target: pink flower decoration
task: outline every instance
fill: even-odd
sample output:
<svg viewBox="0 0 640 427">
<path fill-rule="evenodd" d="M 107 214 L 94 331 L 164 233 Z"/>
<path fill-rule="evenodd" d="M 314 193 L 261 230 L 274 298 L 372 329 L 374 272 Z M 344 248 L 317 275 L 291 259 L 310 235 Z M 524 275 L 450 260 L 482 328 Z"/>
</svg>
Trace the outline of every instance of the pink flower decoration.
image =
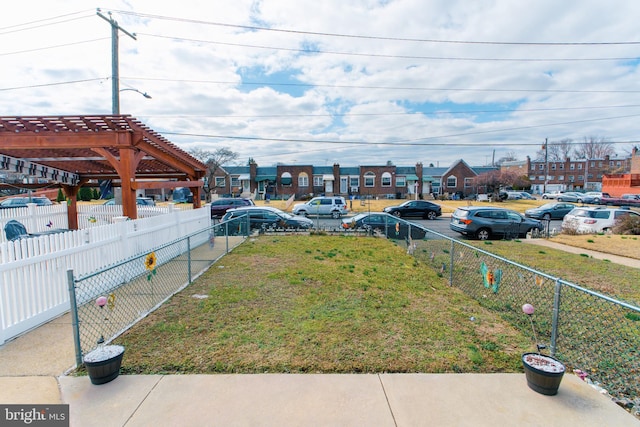
<svg viewBox="0 0 640 427">
<path fill-rule="evenodd" d="M 534 309 L 533 305 L 527 303 L 522 306 L 522 310 L 525 314 L 530 315 L 531 315 L 534 313 Z"/>
<path fill-rule="evenodd" d="M 105 296 L 101 296 L 97 298 L 95 302 L 97 306 L 101 307 L 100 308 L 104 307 L 107 303 L 107 297 Z"/>
</svg>

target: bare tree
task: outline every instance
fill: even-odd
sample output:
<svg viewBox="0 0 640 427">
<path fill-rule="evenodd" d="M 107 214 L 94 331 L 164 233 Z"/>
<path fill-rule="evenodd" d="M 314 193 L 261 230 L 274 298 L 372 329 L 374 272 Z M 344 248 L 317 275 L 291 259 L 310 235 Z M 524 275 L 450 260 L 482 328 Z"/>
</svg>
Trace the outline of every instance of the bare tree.
<svg viewBox="0 0 640 427">
<path fill-rule="evenodd" d="M 583 159 L 596 159 L 603 158 L 606 156 L 610 156 L 615 155 L 615 150 L 612 143 L 605 140 L 605 138 L 591 136 L 589 137 L 584 137 L 584 141 L 575 148 L 575 152 L 576 158 Z"/>
<path fill-rule="evenodd" d="M 495 164 L 500 165 L 506 162 L 518 161 L 517 154 L 513 151 L 509 151 L 511 152 L 507 152 L 504 156 L 499 158 Z"/>
<path fill-rule="evenodd" d="M 547 143 L 547 147 L 543 144 L 541 149 L 536 152 L 536 156 L 538 160 L 545 161 L 545 149 L 546 151 L 547 160 L 552 162 L 563 161 L 570 157 L 572 152 L 574 149 L 573 140 L 569 138 L 566 138 L 559 141 L 551 141 Z"/>
<path fill-rule="evenodd" d="M 211 188 L 215 185 L 215 174 L 221 166 L 237 159 L 238 154 L 225 147 L 222 147 L 214 151 L 211 151 L 199 149 L 195 149 L 189 150 L 189 154 L 201 161 L 207 166 L 207 177 L 204 188 L 208 202 L 210 199 Z"/>
</svg>

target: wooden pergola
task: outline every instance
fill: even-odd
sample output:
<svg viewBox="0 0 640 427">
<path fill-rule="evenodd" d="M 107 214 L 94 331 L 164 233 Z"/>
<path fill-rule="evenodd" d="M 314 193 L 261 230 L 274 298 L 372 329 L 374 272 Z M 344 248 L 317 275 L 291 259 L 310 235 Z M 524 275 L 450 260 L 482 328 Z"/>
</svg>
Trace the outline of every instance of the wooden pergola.
<svg viewBox="0 0 640 427">
<path fill-rule="evenodd" d="M 206 173 L 206 165 L 196 159 L 129 115 L 89 115 L 85 116 L 13 117 L 0 117 L 0 170 L 28 175 L 58 183 L 69 200 L 69 228 L 77 230 L 77 195 L 81 186 L 101 180 L 112 180 L 120 183 L 122 190 L 123 215 L 133 219 L 137 218 L 136 190 L 187 187 L 193 191 L 194 208 L 199 208 L 203 183 L 201 179 Z"/>
</svg>

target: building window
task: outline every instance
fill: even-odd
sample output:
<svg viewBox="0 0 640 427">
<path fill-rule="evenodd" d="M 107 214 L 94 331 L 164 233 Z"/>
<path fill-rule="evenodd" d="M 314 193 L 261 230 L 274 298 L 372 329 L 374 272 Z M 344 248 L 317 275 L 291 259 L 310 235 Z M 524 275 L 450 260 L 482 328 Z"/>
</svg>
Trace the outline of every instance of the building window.
<svg viewBox="0 0 640 427">
<path fill-rule="evenodd" d="M 307 187 L 309 186 L 309 182 L 308 175 L 304 172 L 303 172 L 298 175 L 298 187 Z"/>
<path fill-rule="evenodd" d="M 588 179 L 593 179 L 593 174 L 591 173 L 589 174 L 588 175 Z"/>
<path fill-rule="evenodd" d="M 569 176 L 569 181 L 572 182 L 576 181 L 575 180 L 575 177 L 572 175 Z"/>
<path fill-rule="evenodd" d="M 533 181 L 537 178 L 533 175 L 530 175 L 529 178 L 532 182 Z"/>
<path fill-rule="evenodd" d="M 464 186 L 465 188 L 469 188 L 473 187 L 474 179 L 475 178 L 464 178 Z"/>
<path fill-rule="evenodd" d="M 543 181 L 544 181 L 545 177 L 541 175 L 539 177 L 538 175 L 538 180 Z"/>
<path fill-rule="evenodd" d="M 564 181 L 564 175 L 561 175 L 558 177 L 558 181 Z"/>
<path fill-rule="evenodd" d="M 381 185 L 384 187 L 390 187 L 392 179 L 391 178 L 391 174 L 388 172 L 384 172 L 381 177 Z"/>
<path fill-rule="evenodd" d="M 225 177 L 215 177 L 215 186 L 218 187 L 225 187 L 226 181 Z"/>
<path fill-rule="evenodd" d="M 367 187 L 374 187 L 375 185 L 375 174 L 371 172 L 368 172 L 364 174 L 364 186 Z"/>
<path fill-rule="evenodd" d="M 584 177 L 583 175 L 579 175 L 578 178 L 579 181 L 584 181 Z"/>
<path fill-rule="evenodd" d="M 560 164 L 559 167 L 560 170 L 564 170 L 564 164 Z"/>
<path fill-rule="evenodd" d="M 593 162 L 590 162 L 590 167 L 595 167 L 595 162 L 591 161 Z"/>
<path fill-rule="evenodd" d="M 572 163 L 570 165 L 570 170 L 575 170 L 575 165 L 576 164 Z"/>
<path fill-rule="evenodd" d="M 551 170 L 556 170 L 556 164 L 552 164 L 551 166 Z"/>
<path fill-rule="evenodd" d="M 231 177 L 231 187 L 240 187 L 240 181 L 238 176 L 234 176 L 236 177 Z"/>
<path fill-rule="evenodd" d="M 600 161 L 598 167 L 601 167 L 599 168 L 603 167 L 603 163 L 604 162 Z"/>
<path fill-rule="evenodd" d="M 453 176 L 449 176 L 448 178 L 447 176 L 447 187 L 450 188 L 456 188 L 457 186 L 457 177 Z"/>
<path fill-rule="evenodd" d="M 322 187 L 323 185 L 323 176 L 321 175 L 314 175 L 313 178 L 313 186 L 316 187 Z"/>
<path fill-rule="evenodd" d="M 598 179 L 602 179 L 603 175 L 604 174 L 599 173 L 597 176 Z"/>
<path fill-rule="evenodd" d="M 359 177 L 349 177 L 349 187 L 354 188 L 358 188 L 360 184 L 359 183 Z"/>
<path fill-rule="evenodd" d="M 621 162 L 619 161 L 617 161 L 616 164 L 617 167 L 620 167 L 621 166 Z"/>
<path fill-rule="evenodd" d="M 396 179 L 396 187 L 406 187 L 406 177 L 402 176 L 397 176 Z"/>
<path fill-rule="evenodd" d="M 287 186 L 293 185 L 292 184 L 292 175 L 288 172 L 283 172 L 281 176 L 281 184 Z"/>
<path fill-rule="evenodd" d="M 544 170 L 544 164 L 540 164 L 539 166 L 539 170 Z"/>
<path fill-rule="evenodd" d="M 583 169 L 583 165 L 584 164 L 580 163 L 576 166 L 578 166 L 578 170 L 582 170 Z"/>
</svg>

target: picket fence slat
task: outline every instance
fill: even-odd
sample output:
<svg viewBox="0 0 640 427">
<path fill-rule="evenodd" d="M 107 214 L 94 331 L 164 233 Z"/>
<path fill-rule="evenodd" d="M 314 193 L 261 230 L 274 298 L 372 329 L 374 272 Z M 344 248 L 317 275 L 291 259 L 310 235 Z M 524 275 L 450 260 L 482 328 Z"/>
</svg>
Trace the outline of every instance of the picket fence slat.
<svg viewBox="0 0 640 427">
<path fill-rule="evenodd" d="M 158 247 L 211 226 L 209 209 L 182 210 L 170 208 L 163 214 L 131 221 L 123 219 L 119 222 L 93 226 L 82 229 L 0 243 L 0 344 L 59 315 L 69 308 L 67 272 L 71 268 L 79 276 L 86 275 L 129 258 L 146 254 Z M 35 220 L 42 222 L 46 216 Z"/>
</svg>

